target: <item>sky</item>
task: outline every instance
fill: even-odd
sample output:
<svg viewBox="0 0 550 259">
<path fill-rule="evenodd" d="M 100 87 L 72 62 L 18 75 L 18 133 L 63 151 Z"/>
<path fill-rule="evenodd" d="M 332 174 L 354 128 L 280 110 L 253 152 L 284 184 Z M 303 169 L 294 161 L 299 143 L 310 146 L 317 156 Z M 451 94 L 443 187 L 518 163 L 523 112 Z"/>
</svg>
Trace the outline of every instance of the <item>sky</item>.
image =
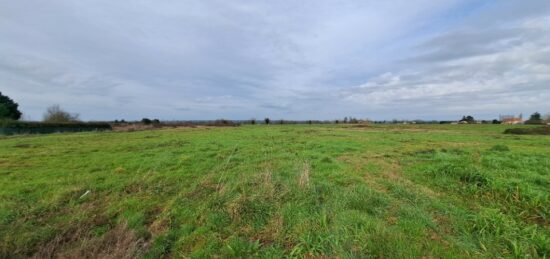
<svg viewBox="0 0 550 259">
<path fill-rule="evenodd" d="M 267 1 L 227 0 L 81 0 L 0 0 L 0 91 L 18 102 L 26 120 L 40 120 L 47 107 L 56 104 L 86 120 L 136 120 L 146 117 L 166 120 L 225 119 L 335 119 L 347 116 L 377 120 L 405 119 L 450 120 L 470 115 L 480 119 L 492 119 L 504 114 L 550 113 L 550 1 L 546 0 L 400 0 L 359 0 L 355 1 L 339 0 Z"/>
</svg>

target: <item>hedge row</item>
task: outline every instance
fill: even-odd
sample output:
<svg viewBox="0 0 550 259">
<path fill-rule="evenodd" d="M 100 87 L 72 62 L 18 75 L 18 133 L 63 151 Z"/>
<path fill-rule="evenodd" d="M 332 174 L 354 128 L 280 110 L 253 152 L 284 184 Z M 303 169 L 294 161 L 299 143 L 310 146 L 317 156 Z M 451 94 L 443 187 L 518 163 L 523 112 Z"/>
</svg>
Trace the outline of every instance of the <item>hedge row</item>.
<svg viewBox="0 0 550 259">
<path fill-rule="evenodd" d="M 507 129 L 503 132 L 506 134 L 510 134 L 527 135 L 550 135 L 550 126 L 543 126 L 545 127 L 527 128 L 513 128 Z"/>
<path fill-rule="evenodd" d="M 0 121 L 0 135 L 28 134 L 44 134 L 48 133 L 69 132 L 101 131 L 112 130 L 111 125 L 107 123 L 97 122 L 82 122 L 60 123 L 27 122 L 15 121 Z"/>
</svg>

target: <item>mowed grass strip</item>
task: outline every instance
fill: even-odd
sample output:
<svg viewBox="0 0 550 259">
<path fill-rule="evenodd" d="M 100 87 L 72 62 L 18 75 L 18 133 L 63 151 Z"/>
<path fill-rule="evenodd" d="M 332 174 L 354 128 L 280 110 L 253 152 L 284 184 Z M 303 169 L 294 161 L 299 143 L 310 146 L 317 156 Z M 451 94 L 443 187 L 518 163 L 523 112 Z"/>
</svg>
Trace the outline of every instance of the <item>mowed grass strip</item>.
<svg viewBox="0 0 550 259">
<path fill-rule="evenodd" d="M 2 137 L 0 141 L 0 257 L 197 257 L 387 257 L 550 257 L 550 136 L 518 136 L 501 134 L 508 127 L 503 125 L 400 125 L 357 127 L 349 125 L 251 125 L 234 128 L 192 128 L 135 132 L 83 133 Z"/>
</svg>

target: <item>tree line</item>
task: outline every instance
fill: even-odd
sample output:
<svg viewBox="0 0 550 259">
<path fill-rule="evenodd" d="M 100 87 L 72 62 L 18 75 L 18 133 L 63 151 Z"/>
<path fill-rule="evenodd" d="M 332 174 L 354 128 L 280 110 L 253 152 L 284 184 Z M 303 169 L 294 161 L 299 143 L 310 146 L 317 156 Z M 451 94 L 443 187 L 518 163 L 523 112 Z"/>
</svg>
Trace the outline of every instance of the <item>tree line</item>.
<svg viewBox="0 0 550 259">
<path fill-rule="evenodd" d="M 281 119 L 276 121 L 271 120 L 271 119 L 267 117 L 263 119 L 263 123 L 267 125 L 272 124 L 290 124 L 305 123 L 310 124 L 331 123 L 340 124 L 338 123 L 349 124 L 353 124 L 365 122 L 382 123 L 441 123 L 450 123 L 453 121 L 422 121 L 418 120 L 410 121 L 400 121 L 396 120 L 388 121 L 378 121 L 362 120 L 352 117 L 344 117 L 342 120 L 338 119 L 331 121 L 308 120 L 304 121 L 294 121 Z M 64 110 L 58 105 L 49 106 L 43 116 L 43 122 L 56 123 L 79 122 L 79 115 L 74 113 L 70 113 Z M 7 120 L 20 120 L 22 116 L 22 112 L 19 109 L 19 105 L 9 97 L 0 93 L 0 119 Z M 550 115 L 548 115 L 544 118 L 539 112 L 535 112 L 523 123 L 528 124 L 544 124 L 550 122 Z M 459 123 L 470 124 L 479 123 L 470 115 L 465 115 L 458 121 Z M 159 124 L 161 120 L 157 119 L 142 118 L 141 123 L 146 125 L 153 124 Z M 502 122 L 496 119 L 491 121 L 478 121 L 482 123 L 488 123 L 499 124 Z M 215 121 L 220 124 L 228 124 L 230 120 L 220 119 Z M 257 119 L 252 119 L 247 122 L 250 124 L 257 124 Z M 114 123 L 127 123 L 123 120 L 115 120 Z"/>
</svg>

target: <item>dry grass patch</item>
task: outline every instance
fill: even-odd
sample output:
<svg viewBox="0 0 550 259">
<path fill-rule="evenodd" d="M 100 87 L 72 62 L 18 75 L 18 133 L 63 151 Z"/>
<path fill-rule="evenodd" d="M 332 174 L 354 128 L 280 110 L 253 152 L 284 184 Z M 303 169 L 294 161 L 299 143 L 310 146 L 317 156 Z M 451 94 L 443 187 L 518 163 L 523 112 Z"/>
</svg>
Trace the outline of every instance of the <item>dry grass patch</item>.
<svg viewBox="0 0 550 259">
<path fill-rule="evenodd" d="M 47 244 L 41 247 L 37 253 L 32 258 L 116 258 L 120 259 L 131 258 L 137 258 L 145 252 L 148 246 L 147 242 L 137 236 L 133 230 L 129 229 L 126 223 L 122 223 L 117 225 L 107 233 L 99 237 L 90 237 L 87 230 L 79 227 L 75 230 L 68 231 L 61 235 L 59 235 Z"/>
<path fill-rule="evenodd" d="M 310 166 L 308 162 L 304 162 L 302 170 L 300 174 L 299 181 L 298 183 L 301 188 L 305 188 L 309 187 L 310 181 Z"/>
</svg>

